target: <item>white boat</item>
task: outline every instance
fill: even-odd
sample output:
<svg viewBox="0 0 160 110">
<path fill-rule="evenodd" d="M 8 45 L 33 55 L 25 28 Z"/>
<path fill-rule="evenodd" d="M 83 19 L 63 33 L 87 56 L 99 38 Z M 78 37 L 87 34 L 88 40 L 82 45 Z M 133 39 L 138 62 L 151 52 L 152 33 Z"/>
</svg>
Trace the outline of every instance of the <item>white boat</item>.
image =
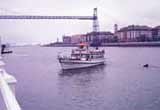
<svg viewBox="0 0 160 110">
<path fill-rule="evenodd" d="M 80 44 L 78 48 L 77 49 L 73 49 L 70 56 L 66 56 L 58 55 L 58 57 L 59 63 L 60 63 L 63 70 L 72 69 L 84 68 L 89 67 L 105 64 L 105 60 L 104 56 L 105 52 L 104 50 L 100 50 L 97 48 L 89 49 L 89 47 L 85 44 Z"/>
</svg>

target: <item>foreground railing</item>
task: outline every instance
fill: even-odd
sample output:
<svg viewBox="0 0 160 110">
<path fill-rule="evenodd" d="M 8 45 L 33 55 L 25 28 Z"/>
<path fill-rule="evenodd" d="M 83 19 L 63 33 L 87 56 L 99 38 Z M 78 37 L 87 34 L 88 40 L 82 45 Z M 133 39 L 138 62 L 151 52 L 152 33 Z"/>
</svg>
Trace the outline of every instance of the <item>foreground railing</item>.
<svg viewBox="0 0 160 110">
<path fill-rule="evenodd" d="M 14 93 L 12 89 L 11 90 L 11 86 L 9 86 L 9 82 L 10 83 L 16 82 L 15 78 L 7 73 L 4 69 L 4 67 L 3 69 L 4 64 L 0 59 L 0 89 L 5 105 L 7 107 L 3 109 L 6 110 L 21 110 L 21 109 L 17 101 Z"/>
</svg>

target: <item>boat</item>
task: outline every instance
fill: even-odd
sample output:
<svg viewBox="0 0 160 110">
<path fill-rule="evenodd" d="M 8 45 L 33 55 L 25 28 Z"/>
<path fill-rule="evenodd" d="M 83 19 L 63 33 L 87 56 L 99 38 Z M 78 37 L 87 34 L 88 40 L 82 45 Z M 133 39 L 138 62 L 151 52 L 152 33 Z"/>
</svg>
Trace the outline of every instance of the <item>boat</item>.
<svg viewBox="0 0 160 110">
<path fill-rule="evenodd" d="M 105 64 L 105 59 L 104 54 L 105 56 L 105 52 L 104 50 L 100 50 L 98 47 L 94 48 L 89 47 L 87 44 L 82 43 L 78 45 L 78 48 L 74 49 L 72 49 L 72 51 L 70 55 L 71 56 L 58 55 L 58 57 L 59 63 L 60 63 L 63 70 L 74 69 L 84 68 L 91 67 L 99 65 L 101 65 Z"/>
</svg>

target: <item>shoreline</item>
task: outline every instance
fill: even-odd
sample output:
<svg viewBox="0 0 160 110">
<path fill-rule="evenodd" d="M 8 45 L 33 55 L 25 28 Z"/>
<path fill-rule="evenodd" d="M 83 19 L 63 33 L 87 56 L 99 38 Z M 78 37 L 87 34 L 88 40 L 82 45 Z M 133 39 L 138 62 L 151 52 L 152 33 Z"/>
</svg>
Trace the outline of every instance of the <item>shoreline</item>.
<svg viewBox="0 0 160 110">
<path fill-rule="evenodd" d="M 121 42 L 117 43 L 101 43 L 103 44 L 99 47 L 160 47 L 160 42 Z M 42 47 L 77 47 L 77 44 L 67 44 L 59 43 L 55 43 L 51 45 L 45 45 Z"/>
<path fill-rule="evenodd" d="M 106 43 L 102 44 L 102 46 L 107 47 L 160 47 L 160 42 L 121 42 L 119 43 Z"/>
</svg>

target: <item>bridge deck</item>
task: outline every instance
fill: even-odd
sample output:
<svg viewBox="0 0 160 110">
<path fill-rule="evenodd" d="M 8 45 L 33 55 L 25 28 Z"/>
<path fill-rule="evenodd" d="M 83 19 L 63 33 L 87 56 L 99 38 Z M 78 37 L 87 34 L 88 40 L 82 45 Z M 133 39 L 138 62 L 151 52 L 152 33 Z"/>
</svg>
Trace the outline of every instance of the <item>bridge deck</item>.
<svg viewBox="0 0 160 110">
<path fill-rule="evenodd" d="M 0 19 L 70 19 L 85 20 L 94 20 L 98 18 L 95 16 L 36 16 L 22 15 L 15 15 L 17 16 L 13 15 L 0 15 Z"/>
</svg>

